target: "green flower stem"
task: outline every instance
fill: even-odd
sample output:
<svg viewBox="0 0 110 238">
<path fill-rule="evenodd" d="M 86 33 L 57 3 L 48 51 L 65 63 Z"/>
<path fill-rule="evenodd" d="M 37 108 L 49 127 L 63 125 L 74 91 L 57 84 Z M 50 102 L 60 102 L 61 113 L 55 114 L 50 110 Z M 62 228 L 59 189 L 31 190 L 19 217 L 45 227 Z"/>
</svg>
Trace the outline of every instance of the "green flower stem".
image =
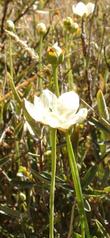
<svg viewBox="0 0 110 238">
<path fill-rule="evenodd" d="M 43 43 L 43 35 L 40 35 L 39 49 L 39 70 L 41 74 L 42 66 L 42 57 Z M 40 77 L 38 83 L 38 88 L 40 91 L 41 92 L 43 88 L 42 81 L 42 77 Z"/>
<path fill-rule="evenodd" d="M 82 236 L 80 237 L 85 238 L 85 234 L 87 238 L 90 238 L 89 229 L 87 220 L 84 208 L 84 203 L 82 191 L 80 181 L 79 174 L 76 161 L 75 158 L 74 151 L 73 153 L 73 148 L 71 142 L 70 136 L 67 131 L 66 136 L 67 148 L 69 157 L 69 161 L 72 175 L 73 183 L 74 181 L 74 186 L 76 194 L 76 198 L 78 205 L 80 215 L 81 223 L 81 230 Z"/>
<path fill-rule="evenodd" d="M 15 98 L 20 105 L 22 102 L 22 101 L 17 91 L 14 83 L 14 79 L 13 66 L 13 60 L 12 45 L 12 41 L 10 35 L 9 38 L 9 52 L 10 66 L 10 75 L 8 72 L 8 75 L 10 83 L 11 89 Z"/>
<path fill-rule="evenodd" d="M 73 86 L 73 77 L 71 67 L 70 57 L 68 57 L 67 60 L 67 69 L 69 70 L 68 75 L 68 82 L 69 90 L 72 90 Z"/>
<path fill-rule="evenodd" d="M 55 87 L 55 91 L 57 98 L 60 94 L 59 91 L 58 78 L 58 69 L 57 65 L 52 65 L 53 72 L 53 76 Z"/>
<path fill-rule="evenodd" d="M 56 134 L 57 130 L 55 129 L 51 129 L 51 138 L 52 154 L 52 169 L 51 180 L 50 195 L 50 211 L 49 226 L 49 238 L 54 238 L 54 204 L 55 188 L 55 182 L 56 166 Z"/>
<path fill-rule="evenodd" d="M 67 34 L 67 32 L 65 32 L 65 42 L 66 48 L 65 46 L 66 50 L 67 59 L 66 62 L 66 68 L 68 72 L 68 84 L 69 90 L 72 90 L 73 86 L 73 76 L 71 66 L 70 55 L 71 57 L 70 52 L 70 44 L 67 43 L 70 42 L 70 34 Z"/>
</svg>

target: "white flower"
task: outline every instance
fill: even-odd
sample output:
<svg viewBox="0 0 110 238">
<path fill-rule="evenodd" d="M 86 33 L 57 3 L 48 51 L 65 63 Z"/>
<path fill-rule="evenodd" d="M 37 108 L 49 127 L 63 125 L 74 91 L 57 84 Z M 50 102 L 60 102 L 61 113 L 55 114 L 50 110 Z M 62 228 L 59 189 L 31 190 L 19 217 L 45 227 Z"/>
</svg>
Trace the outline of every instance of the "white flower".
<svg viewBox="0 0 110 238">
<path fill-rule="evenodd" d="M 90 2 L 87 4 L 82 3 L 84 2 L 80 2 L 77 4 L 72 6 L 73 13 L 82 17 L 85 15 L 86 16 L 88 16 L 93 13 L 95 6 L 95 4 Z"/>
<path fill-rule="evenodd" d="M 58 42 L 56 42 L 52 47 L 52 48 L 55 52 L 58 57 L 62 54 L 62 49 L 58 46 Z"/>
<path fill-rule="evenodd" d="M 63 51 L 62 50 L 58 45 L 58 42 L 56 42 L 53 46 L 48 48 L 48 54 L 56 56 L 57 58 L 61 56 L 59 55 L 61 55 Z"/>
<path fill-rule="evenodd" d="M 44 34 L 42 35 L 46 34 L 47 31 L 46 26 L 43 22 L 41 22 L 37 24 L 37 32 L 40 34 Z"/>
<path fill-rule="evenodd" d="M 57 64 L 62 63 L 64 57 L 63 50 L 58 46 L 58 42 L 56 42 L 53 46 L 48 48 L 47 50 L 47 54 L 48 60 L 51 64 Z"/>
<path fill-rule="evenodd" d="M 78 110 L 79 108 L 79 98 L 78 94 L 72 91 L 64 93 L 60 97 L 56 97 L 56 95 L 55 95 L 47 89 L 45 91 L 44 89 L 40 97 L 35 96 L 34 100 L 34 104 L 31 103 L 25 99 L 25 107 L 27 111 L 30 115 L 35 121 L 40 122 L 53 128 L 57 128 L 64 131 L 68 129 L 74 124 L 82 122 L 87 116 L 87 109 L 85 108 Z"/>
<path fill-rule="evenodd" d="M 87 16 L 93 13 L 95 8 L 95 4 L 90 2 L 86 5 L 87 10 L 86 14 Z"/>
</svg>

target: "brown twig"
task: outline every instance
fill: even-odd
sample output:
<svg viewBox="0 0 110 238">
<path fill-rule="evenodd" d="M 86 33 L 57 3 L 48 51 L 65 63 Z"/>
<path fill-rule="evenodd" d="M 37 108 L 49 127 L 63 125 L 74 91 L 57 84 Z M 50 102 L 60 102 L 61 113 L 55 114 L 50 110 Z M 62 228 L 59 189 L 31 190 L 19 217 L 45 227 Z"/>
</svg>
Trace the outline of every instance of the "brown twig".
<svg viewBox="0 0 110 238">
<path fill-rule="evenodd" d="M 76 200 L 72 206 L 71 213 L 70 225 L 68 234 L 67 238 L 71 238 L 73 230 L 73 226 L 74 214 L 76 204 Z"/>
<path fill-rule="evenodd" d="M 7 13 L 8 7 L 8 3 L 9 5 L 10 0 L 5 0 L 4 2 L 3 15 L 1 22 L 1 35 L 4 31 L 4 24 Z"/>
<path fill-rule="evenodd" d="M 93 24 L 94 20 L 93 22 L 94 19 L 97 7 L 98 0 L 95 0 L 95 8 L 93 12 L 92 16 L 90 20 L 89 31 L 88 44 L 88 60 L 89 62 L 90 54 L 90 47 L 91 49 L 90 45 L 91 47 L 91 43 L 92 29 Z"/>
<path fill-rule="evenodd" d="M 6 30 L 4 31 L 15 40 L 24 50 L 28 52 L 28 53 L 31 57 L 31 58 L 37 62 L 38 62 L 39 57 L 37 53 L 35 53 L 34 49 L 30 48 L 27 44 L 18 37 L 19 36 L 14 33 L 10 31 Z"/>
<path fill-rule="evenodd" d="M 14 23 L 15 23 L 28 12 L 28 11 L 36 1 L 37 0 L 33 0 L 29 5 L 30 6 L 27 6 L 25 10 L 19 14 L 15 20 L 14 19 Z"/>
<path fill-rule="evenodd" d="M 19 90 L 26 87 L 31 83 L 36 80 L 37 80 L 37 76 L 36 75 L 26 80 L 22 83 L 16 86 L 16 89 Z M 3 96 L 0 97 L 0 103 L 4 101 L 10 97 L 11 97 L 12 93 L 12 91 L 9 92 Z"/>
</svg>

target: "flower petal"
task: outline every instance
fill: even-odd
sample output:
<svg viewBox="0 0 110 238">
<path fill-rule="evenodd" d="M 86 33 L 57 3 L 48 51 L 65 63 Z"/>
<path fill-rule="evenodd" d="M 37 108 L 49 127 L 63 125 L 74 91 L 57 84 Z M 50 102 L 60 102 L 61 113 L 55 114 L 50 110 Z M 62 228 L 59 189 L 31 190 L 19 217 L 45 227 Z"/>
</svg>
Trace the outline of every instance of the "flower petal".
<svg viewBox="0 0 110 238">
<path fill-rule="evenodd" d="M 56 113 L 55 113 L 49 112 L 51 113 L 47 113 L 46 116 L 45 120 L 45 124 L 48 125 L 53 128 L 59 128 L 60 124 L 59 119 Z"/>
<path fill-rule="evenodd" d="M 85 13 L 86 15 L 86 6 L 83 2 L 79 2 L 78 4 L 72 6 L 73 13 L 82 17 Z"/>
<path fill-rule="evenodd" d="M 41 97 L 34 96 L 34 105 L 37 111 L 38 109 L 39 111 L 39 107 L 41 110 L 44 110 L 44 106 L 40 98 Z"/>
<path fill-rule="evenodd" d="M 50 111 L 55 108 L 56 108 L 57 100 L 57 99 L 56 95 L 52 93 L 52 92 L 47 89 L 45 90 L 43 90 L 42 95 L 41 93 L 40 99 L 45 109 L 47 109 L 49 111 L 50 109 Z"/>
<path fill-rule="evenodd" d="M 87 10 L 86 13 L 87 16 L 93 13 L 95 6 L 95 4 L 90 2 L 86 5 Z"/>
<path fill-rule="evenodd" d="M 72 91 L 68 92 L 67 92 L 63 94 L 59 97 L 57 103 L 58 101 L 57 108 L 59 116 L 65 117 L 76 113 L 79 107 L 79 98 L 78 94 Z"/>
<path fill-rule="evenodd" d="M 74 114 L 76 115 L 73 114 L 73 118 L 72 118 L 69 120 L 65 120 L 65 122 L 61 123 L 60 128 L 65 129 L 65 130 L 68 129 L 70 129 L 68 128 L 75 124 L 83 122 L 86 118 L 87 116 L 87 109 L 85 108 L 83 108 L 79 110 L 78 113 Z"/>
<path fill-rule="evenodd" d="M 30 116 L 36 121 L 38 122 L 42 121 L 43 117 L 43 108 L 39 106 L 41 105 L 39 105 L 35 104 L 37 105 L 35 105 L 31 103 L 27 100 L 25 99 L 24 103 L 25 101 L 25 107 Z"/>
<path fill-rule="evenodd" d="M 62 53 L 62 49 L 58 46 L 58 42 L 56 42 L 53 46 L 52 48 L 54 49 L 56 54 L 57 54 L 58 58 Z"/>
</svg>

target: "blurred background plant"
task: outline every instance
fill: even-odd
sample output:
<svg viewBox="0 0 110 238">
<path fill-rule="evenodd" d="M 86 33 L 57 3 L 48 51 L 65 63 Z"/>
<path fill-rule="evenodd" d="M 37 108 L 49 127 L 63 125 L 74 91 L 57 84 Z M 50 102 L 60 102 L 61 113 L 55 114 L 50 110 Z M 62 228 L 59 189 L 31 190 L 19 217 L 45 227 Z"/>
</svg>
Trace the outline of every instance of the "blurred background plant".
<svg viewBox="0 0 110 238">
<path fill-rule="evenodd" d="M 51 146 L 49 142 L 48 128 L 37 124 L 34 133 L 29 126 L 23 113 L 23 109 L 17 100 L 17 95 L 12 93 L 12 85 L 10 82 L 10 75 L 13 76 L 13 82 L 15 86 L 15 91 L 21 99 L 26 98 L 33 100 L 33 95 L 39 95 L 38 80 L 41 79 L 43 89 L 47 88 L 54 91 L 54 81 L 53 72 L 47 56 L 47 49 L 57 42 L 63 51 L 64 55 L 64 60 L 58 67 L 58 80 L 60 93 L 73 89 L 80 95 L 82 105 L 87 107 L 89 111 L 88 118 L 83 125 L 76 125 L 71 131 L 71 135 L 72 143 L 77 160 L 83 192 L 85 200 L 85 207 L 92 237 L 102 238 L 106 238 L 110 237 L 110 137 L 110 60 L 110 4 L 109 0 L 97 0 L 91 1 L 96 4 L 93 14 L 84 19 L 72 13 L 72 5 L 78 3 L 78 1 L 64 0 L 46 0 L 37 1 L 35 0 L 1 0 L 0 3 L 0 178 L 0 237 L 3 238 L 35 238 L 48 238 L 49 222 L 49 201 L 51 162 Z M 57 168 L 55 198 L 55 237 L 80 237 L 79 232 L 79 215 L 68 160 L 65 138 L 63 132 L 58 131 L 57 146 Z M 46 29 L 42 36 L 42 43 L 37 30 L 38 23 L 45 23 Z M 10 60 L 10 39 L 11 41 L 11 52 L 13 71 L 12 71 Z M 87 4 L 90 1 L 82 1 Z"/>
</svg>

